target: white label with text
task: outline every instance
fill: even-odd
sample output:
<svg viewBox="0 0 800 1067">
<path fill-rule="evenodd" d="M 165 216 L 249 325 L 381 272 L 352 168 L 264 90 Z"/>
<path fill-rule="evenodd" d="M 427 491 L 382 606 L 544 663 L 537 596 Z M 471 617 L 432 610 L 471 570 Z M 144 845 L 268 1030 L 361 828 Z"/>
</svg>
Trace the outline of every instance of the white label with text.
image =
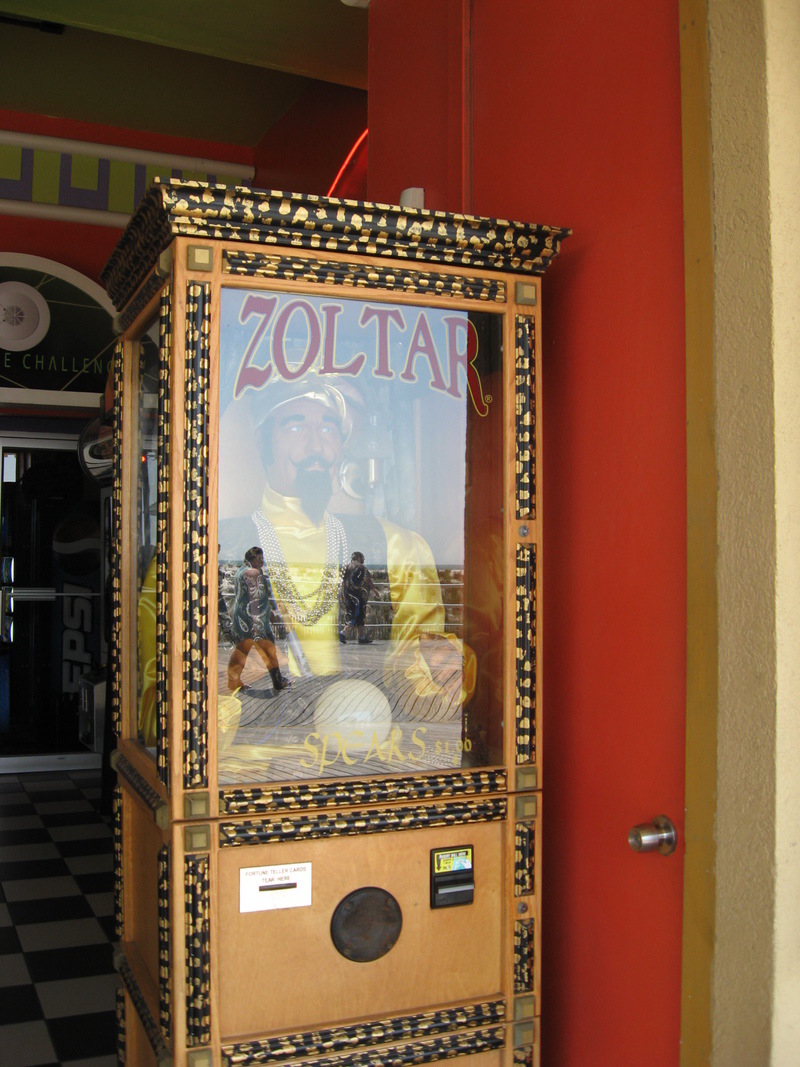
<svg viewBox="0 0 800 1067">
<path fill-rule="evenodd" d="M 240 913 L 311 906 L 311 863 L 299 863 L 240 869 Z"/>
</svg>

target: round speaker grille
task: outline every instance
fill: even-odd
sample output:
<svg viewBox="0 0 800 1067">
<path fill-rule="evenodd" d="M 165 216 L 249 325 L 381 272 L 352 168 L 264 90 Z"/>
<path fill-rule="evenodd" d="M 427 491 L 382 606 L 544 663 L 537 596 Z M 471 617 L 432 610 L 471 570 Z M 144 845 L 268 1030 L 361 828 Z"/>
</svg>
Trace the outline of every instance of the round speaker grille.
<svg viewBox="0 0 800 1067">
<path fill-rule="evenodd" d="M 331 922 L 331 936 L 336 949 L 348 959 L 354 962 L 371 962 L 387 954 L 393 947 L 399 938 L 402 926 L 402 913 L 398 902 L 388 891 L 375 887 L 362 887 L 343 898 L 335 909 Z"/>
<path fill-rule="evenodd" d="M 0 282 L 0 343 L 3 347 L 12 351 L 20 351 L 35 347 L 47 333 L 50 325 L 50 312 L 47 302 L 38 291 L 25 283 L 14 281 Z"/>
</svg>

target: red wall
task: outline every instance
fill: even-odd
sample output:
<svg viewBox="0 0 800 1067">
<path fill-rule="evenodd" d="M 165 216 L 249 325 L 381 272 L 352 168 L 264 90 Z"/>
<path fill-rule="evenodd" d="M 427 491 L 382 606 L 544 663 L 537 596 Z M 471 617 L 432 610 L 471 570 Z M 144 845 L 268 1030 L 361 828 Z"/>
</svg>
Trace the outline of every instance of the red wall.
<svg viewBox="0 0 800 1067">
<path fill-rule="evenodd" d="M 254 183 L 256 187 L 325 195 L 354 144 L 367 125 L 367 95 L 365 91 L 313 81 L 287 112 L 268 132 L 255 149 L 256 174 Z"/>
<path fill-rule="evenodd" d="M 0 215 L 0 252 L 12 252 L 36 256 L 55 261 L 76 270 L 100 284 L 100 272 L 110 256 L 122 231 L 118 229 L 100 226 L 88 226 L 84 224 Z"/>
<path fill-rule="evenodd" d="M 431 4 L 421 0 L 373 0 L 370 9 L 370 199 L 395 199 L 406 185 L 424 186 L 427 206 L 569 226 L 575 231 L 544 278 L 544 579 L 543 583 L 544 843 L 542 1025 L 544 1067 L 674 1067 L 678 1064 L 682 856 L 635 855 L 626 844 L 629 827 L 664 812 L 682 828 L 685 695 L 685 397 L 678 0 L 513 0 Z M 472 58 L 472 163 L 454 178 L 459 152 L 453 91 L 462 74 L 456 43 Z"/>
<path fill-rule="evenodd" d="M 395 5 L 384 0 L 371 0 L 369 30 L 369 117 L 370 135 L 368 177 L 369 198 L 378 202 L 397 203 L 404 188 L 424 186 L 426 207 L 463 211 L 463 151 L 466 122 L 463 82 L 462 7 L 468 7 L 468 0 L 401 0 Z"/>
</svg>

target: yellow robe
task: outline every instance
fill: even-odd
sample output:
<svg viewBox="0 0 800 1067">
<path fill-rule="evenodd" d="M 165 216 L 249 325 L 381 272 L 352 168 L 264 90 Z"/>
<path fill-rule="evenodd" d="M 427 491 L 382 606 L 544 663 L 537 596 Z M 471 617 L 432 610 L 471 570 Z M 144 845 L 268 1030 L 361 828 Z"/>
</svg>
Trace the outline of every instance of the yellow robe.
<svg viewBox="0 0 800 1067">
<path fill-rule="evenodd" d="M 138 717 L 138 726 L 140 738 L 146 746 L 151 747 L 156 744 L 156 556 L 154 555 L 147 569 L 139 595 L 137 607 L 138 663 L 138 686 L 139 694 Z"/>
<path fill-rule="evenodd" d="M 388 675 L 400 668 L 407 679 L 413 679 L 420 695 L 437 688 L 419 648 L 420 634 L 444 635 L 445 616 L 436 566 L 427 543 L 418 534 L 379 518 L 387 543 L 387 564 L 393 615 L 390 637 L 390 650 L 384 667 Z M 280 495 L 267 486 L 262 499 L 262 512 L 272 525 L 282 549 L 292 579 L 299 593 L 307 598 L 318 589 L 323 579 L 327 540 L 324 524 L 316 525 L 304 512 L 299 499 Z M 312 672 L 316 675 L 336 674 L 342 669 L 338 636 L 339 600 L 334 596 L 327 611 L 315 624 L 305 625 L 292 620 L 291 594 L 281 581 L 280 568 L 270 566 L 268 546 L 264 545 L 266 563 L 284 622 L 293 627 Z M 347 549 L 348 560 L 350 552 L 359 546 L 353 545 Z"/>
</svg>

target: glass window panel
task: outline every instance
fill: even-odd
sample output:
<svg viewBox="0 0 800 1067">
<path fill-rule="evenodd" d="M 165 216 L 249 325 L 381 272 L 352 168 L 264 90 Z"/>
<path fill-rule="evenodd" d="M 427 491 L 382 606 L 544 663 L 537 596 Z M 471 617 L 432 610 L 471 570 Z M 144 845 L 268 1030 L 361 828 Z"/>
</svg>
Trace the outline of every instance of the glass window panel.
<svg viewBox="0 0 800 1067">
<path fill-rule="evenodd" d="M 219 463 L 219 784 L 377 774 L 408 774 L 500 762 L 502 709 L 502 410 L 501 315 L 361 300 L 226 288 L 221 303 Z"/>
<path fill-rule="evenodd" d="M 156 656 L 155 622 L 156 616 L 156 526 L 158 399 L 158 358 L 157 323 L 133 345 L 138 354 L 136 422 L 137 446 L 134 454 L 136 487 L 135 505 L 136 549 L 134 560 L 137 597 L 137 737 L 149 748 L 154 748 L 156 736 L 155 664 Z"/>
</svg>

